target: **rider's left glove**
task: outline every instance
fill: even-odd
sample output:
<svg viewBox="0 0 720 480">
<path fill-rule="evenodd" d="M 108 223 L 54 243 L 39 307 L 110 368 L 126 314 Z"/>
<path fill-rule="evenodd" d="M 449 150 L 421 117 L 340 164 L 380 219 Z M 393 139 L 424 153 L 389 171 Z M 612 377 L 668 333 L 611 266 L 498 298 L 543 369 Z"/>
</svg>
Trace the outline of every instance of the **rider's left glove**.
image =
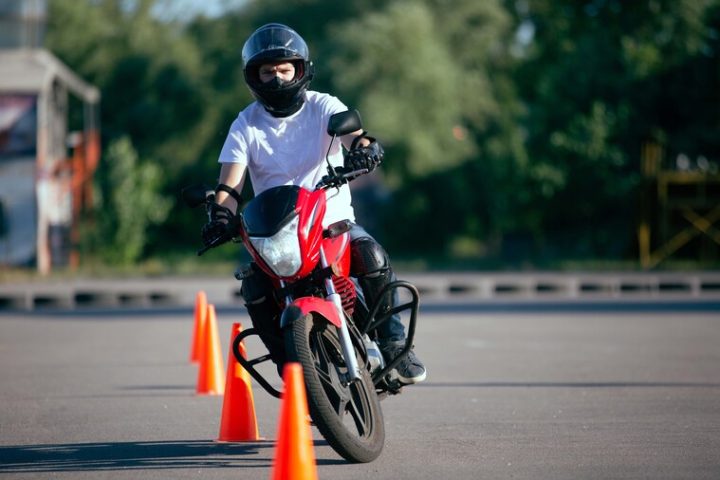
<svg viewBox="0 0 720 480">
<path fill-rule="evenodd" d="M 345 157 L 345 166 L 352 168 L 354 170 L 361 170 L 366 169 L 370 171 L 374 170 L 382 161 L 384 157 L 384 151 L 381 145 L 374 139 L 372 139 L 371 143 L 366 146 L 352 148 Z"/>
</svg>

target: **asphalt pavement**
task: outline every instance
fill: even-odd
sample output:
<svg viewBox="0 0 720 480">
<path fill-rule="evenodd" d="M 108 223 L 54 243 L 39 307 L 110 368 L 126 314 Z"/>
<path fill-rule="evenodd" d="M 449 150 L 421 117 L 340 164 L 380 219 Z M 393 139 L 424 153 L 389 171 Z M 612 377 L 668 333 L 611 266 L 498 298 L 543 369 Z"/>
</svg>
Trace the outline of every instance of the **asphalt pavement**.
<svg viewBox="0 0 720 480">
<path fill-rule="evenodd" d="M 388 435 L 381 458 L 367 465 L 350 465 L 338 456 L 313 428 L 318 475 L 322 479 L 472 479 L 493 478 L 552 479 L 720 478 L 720 314 L 716 304 L 695 308 L 591 309 L 522 309 L 444 308 L 440 303 L 425 309 L 419 319 L 416 350 L 428 367 L 428 380 L 382 402 Z M 280 403 L 254 384 L 256 413 L 262 441 L 243 443 L 217 443 L 222 397 L 196 395 L 197 366 L 189 361 L 193 321 L 191 308 L 165 310 L 145 309 L 45 312 L 8 312 L 0 314 L 0 478 L 258 479 L 271 477 Z M 250 323 L 242 309 L 220 310 L 218 320 L 225 363 L 232 322 Z M 259 345 L 248 343 L 251 355 L 259 351 Z"/>
</svg>

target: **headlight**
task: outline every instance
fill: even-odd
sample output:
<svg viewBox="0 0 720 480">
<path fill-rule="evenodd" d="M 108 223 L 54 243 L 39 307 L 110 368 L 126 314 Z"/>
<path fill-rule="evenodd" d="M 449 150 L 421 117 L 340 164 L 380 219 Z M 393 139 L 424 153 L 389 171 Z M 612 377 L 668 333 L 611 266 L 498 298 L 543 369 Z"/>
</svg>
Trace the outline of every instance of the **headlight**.
<svg viewBox="0 0 720 480">
<path fill-rule="evenodd" d="M 298 237 L 298 231 L 299 217 L 295 216 L 287 225 L 271 237 L 248 237 L 254 248 L 260 255 L 268 266 L 280 277 L 289 277 L 293 275 L 300 269 L 302 261 L 300 247 Z"/>
</svg>

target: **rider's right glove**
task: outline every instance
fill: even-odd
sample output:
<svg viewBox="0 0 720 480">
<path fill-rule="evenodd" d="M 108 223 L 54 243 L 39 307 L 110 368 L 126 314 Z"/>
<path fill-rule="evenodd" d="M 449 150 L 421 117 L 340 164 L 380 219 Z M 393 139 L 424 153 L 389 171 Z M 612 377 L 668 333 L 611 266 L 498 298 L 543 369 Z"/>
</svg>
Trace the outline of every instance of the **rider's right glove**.
<svg viewBox="0 0 720 480">
<path fill-rule="evenodd" d="M 347 154 L 345 160 L 345 165 L 355 170 L 361 170 L 366 169 L 371 172 L 374 168 L 382 162 L 384 155 L 384 151 L 381 145 L 372 137 L 365 137 L 371 140 L 371 143 L 367 146 L 351 148 Z"/>
<path fill-rule="evenodd" d="M 210 208 L 210 221 L 202 227 L 201 233 L 202 241 L 205 246 L 209 246 L 215 243 L 222 238 L 227 241 L 231 235 L 231 226 L 234 216 L 230 210 L 214 203 Z"/>
<path fill-rule="evenodd" d="M 219 239 L 227 235 L 228 233 L 228 227 L 227 223 L 219 220 L 211 220 L 206 224 L 202 227 L 201 232 L 202 241 L 204 246 L 208 246 L 213 244 Z"/>
</svg>

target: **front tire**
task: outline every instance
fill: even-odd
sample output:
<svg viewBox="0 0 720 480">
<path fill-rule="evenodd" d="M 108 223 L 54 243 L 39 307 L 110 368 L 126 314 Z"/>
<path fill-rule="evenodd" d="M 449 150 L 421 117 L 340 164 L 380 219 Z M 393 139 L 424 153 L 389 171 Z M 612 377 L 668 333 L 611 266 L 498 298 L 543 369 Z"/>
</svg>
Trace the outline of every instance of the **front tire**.
<svg viewBox="0 0 720 480">
<path fill-rule="evenodd" d="M 299 319 L 286 329 L 285 340 L 289 361 L 297 361 L 302 365 L 307 394 L 310 415 L 320 432 L 336 452 L 350 462 L 363 463 L 372 461 L 380 455 L 384 444 L 384 421 L 378 397 L 369 373 L 363 367 L 361 378 L 357 381 L 346 385 L 341 380 L 347 372 L 347 368 L 343 360 L 337 328 L 322 318 L 309 314 Z M 357 359 L 362 366 L 366 363 L 361 359 Z"/>
</svg>

